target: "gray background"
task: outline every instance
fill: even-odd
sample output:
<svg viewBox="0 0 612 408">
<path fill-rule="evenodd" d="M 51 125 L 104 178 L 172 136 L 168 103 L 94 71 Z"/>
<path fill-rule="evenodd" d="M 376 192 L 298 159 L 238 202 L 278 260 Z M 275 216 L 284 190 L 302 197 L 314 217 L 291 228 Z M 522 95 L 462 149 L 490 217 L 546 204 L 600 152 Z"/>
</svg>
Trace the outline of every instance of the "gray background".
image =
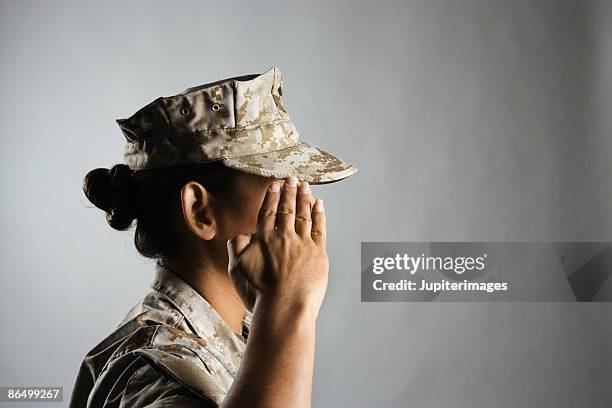
<svg viewBox="0 0 612 408">
<path fill-rule="evenodd" d="M 612 399 L 612 306 L 608 303 L 439 303 L 360 303 L 360 241 L 608 241 L 612 238 L 610 157 L 612 153 L 612 1 L 494 1 L 490 0 L 375 2 L 189 2 L 145 1 L 118 2 L 0 1 L 1 77 L 1 246 L 2 268 L 0 385 L 63 385 L 68 396 L 82 356 L 112 329 L 146 290 L 154 264 L 138 255 L 132 244 L 132 232 L 120 233 L 107 226 L 101 212 L 91 208 L 80 189 L 86 171 L 121 161 L 123 137 L 113 119 L 126 117 L 156 97 L 174 94 L 188 87 L 234 75 L 262 72 L 275 64 L 284 72 L 286 105 L 304 140 L 314 143 L 359 166 L 360 172 L 343 182 L 314 189 L 325 201 L 329 219 L 330 283 L 319 320 L 313 407 L 602 407 Z"/>
</svg>

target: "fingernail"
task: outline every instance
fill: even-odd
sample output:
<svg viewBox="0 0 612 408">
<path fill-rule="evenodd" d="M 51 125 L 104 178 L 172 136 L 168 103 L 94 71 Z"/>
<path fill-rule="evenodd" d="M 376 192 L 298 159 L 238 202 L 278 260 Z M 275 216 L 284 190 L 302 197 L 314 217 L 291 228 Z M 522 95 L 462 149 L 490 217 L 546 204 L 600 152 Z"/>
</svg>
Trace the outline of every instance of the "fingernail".
<svg viewBox="0 0 612 408">
<path fill-rule="evenodd" d="M 270 186 L 270 191 L 276 193 L 280 191 L 280 183 L 275 181 L 276 182 L 272 182 Z"/>
<path fill-rule="evenodd" d="M 319 198 L 318 198 L 315 203 L 313 210 L 315 212 L 322 212 L 324 211 L 323 200 Z"/>
<path fill-rule="evenodd" d="M 298 183 L 298 179 L 294 176 L 289 176 L 289 177 L 286 181 L 289 187 L 296 187 Z"/>
<path fill-rule="evenodd" d="M 310 194 L 311 190 L 310 191 L 309 183 L 305 181 L 304 181 L 300 183 L 299 192 L 301 194 Z"/>
</svg>

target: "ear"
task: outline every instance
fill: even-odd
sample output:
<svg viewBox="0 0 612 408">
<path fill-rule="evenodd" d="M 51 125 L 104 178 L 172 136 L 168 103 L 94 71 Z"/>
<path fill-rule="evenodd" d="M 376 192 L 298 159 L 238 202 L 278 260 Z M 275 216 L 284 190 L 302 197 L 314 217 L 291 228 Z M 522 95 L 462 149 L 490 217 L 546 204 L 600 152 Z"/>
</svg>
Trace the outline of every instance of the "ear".
<svg viewBox="0 0 612 408">
<path fill-rule="evenodd" d="M 185 224 L 190 231 L 203 240 L 209 240 L 213 239 L 216 233 L 216 224 L 210 201 L 210 196 L 204 187 L 200 184 L 194 181 L 189 181 L 183 187 L 181 191 L 181 200 L 182 212 Z"/>
</svg>

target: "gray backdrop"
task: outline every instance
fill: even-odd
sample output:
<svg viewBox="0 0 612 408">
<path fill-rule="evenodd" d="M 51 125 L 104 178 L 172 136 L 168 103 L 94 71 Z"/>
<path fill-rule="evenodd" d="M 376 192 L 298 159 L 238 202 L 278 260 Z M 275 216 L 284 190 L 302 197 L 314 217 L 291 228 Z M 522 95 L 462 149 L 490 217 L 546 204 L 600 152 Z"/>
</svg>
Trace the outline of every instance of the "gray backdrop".
<svg viewBox="0 0 612 408">
<path fill-rule="evenodd" d="M 602 407 L 612 399 L 612 305 L 568 303 L 360 303 L 360 241 L 611 241 L 612 182 L 610 160 L 612 152 L 612 1 L 494 1 L 490 0 L 373 2 L 188 2 L 146 1 L 87 2 L 2 0 L 0 28 L 2 71 L 0 109 L 2 199 L 0 203 L 2 272 L 0 385 L 63 385 L 68 398 L 81 357 L 116 326 L 133 303 L 148 290 L 153 263 L 139 256 L 131 243 L 133 232 L 120 233 L 108 227 L 101 212 L 89 205 L 80 188 L 85 172 L 122 161 L 123 136 L 113 119 L 126 117 L 156 97 L 174 94 L 188 87 L 229 76 L 261 72 L 276 64 L 284 73 L 286 105 L 304 140 L 320 145 L 361 168 L 355 176 L 336 184 L 314 188 L 325 201 L 329 219 L 330 283 L 318 325 L 313 407 Z"/>
</svg>

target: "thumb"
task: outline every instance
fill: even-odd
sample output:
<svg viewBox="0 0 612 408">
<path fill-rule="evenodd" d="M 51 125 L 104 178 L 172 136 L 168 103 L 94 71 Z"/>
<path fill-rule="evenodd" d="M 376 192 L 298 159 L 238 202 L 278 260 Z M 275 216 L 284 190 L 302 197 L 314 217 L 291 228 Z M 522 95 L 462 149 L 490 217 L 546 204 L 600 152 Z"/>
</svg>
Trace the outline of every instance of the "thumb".
<svg viewBox="0 0 612 408">
<path fill-rule="evenodd" d="M 251 239 L 251 235 L 240 234 L 231 238 L 227 241 L 227 245 L 229 258 L 229 265 L 233 265 L 235 263 L 236 259 L 248 245 Z"/>
</svg>

